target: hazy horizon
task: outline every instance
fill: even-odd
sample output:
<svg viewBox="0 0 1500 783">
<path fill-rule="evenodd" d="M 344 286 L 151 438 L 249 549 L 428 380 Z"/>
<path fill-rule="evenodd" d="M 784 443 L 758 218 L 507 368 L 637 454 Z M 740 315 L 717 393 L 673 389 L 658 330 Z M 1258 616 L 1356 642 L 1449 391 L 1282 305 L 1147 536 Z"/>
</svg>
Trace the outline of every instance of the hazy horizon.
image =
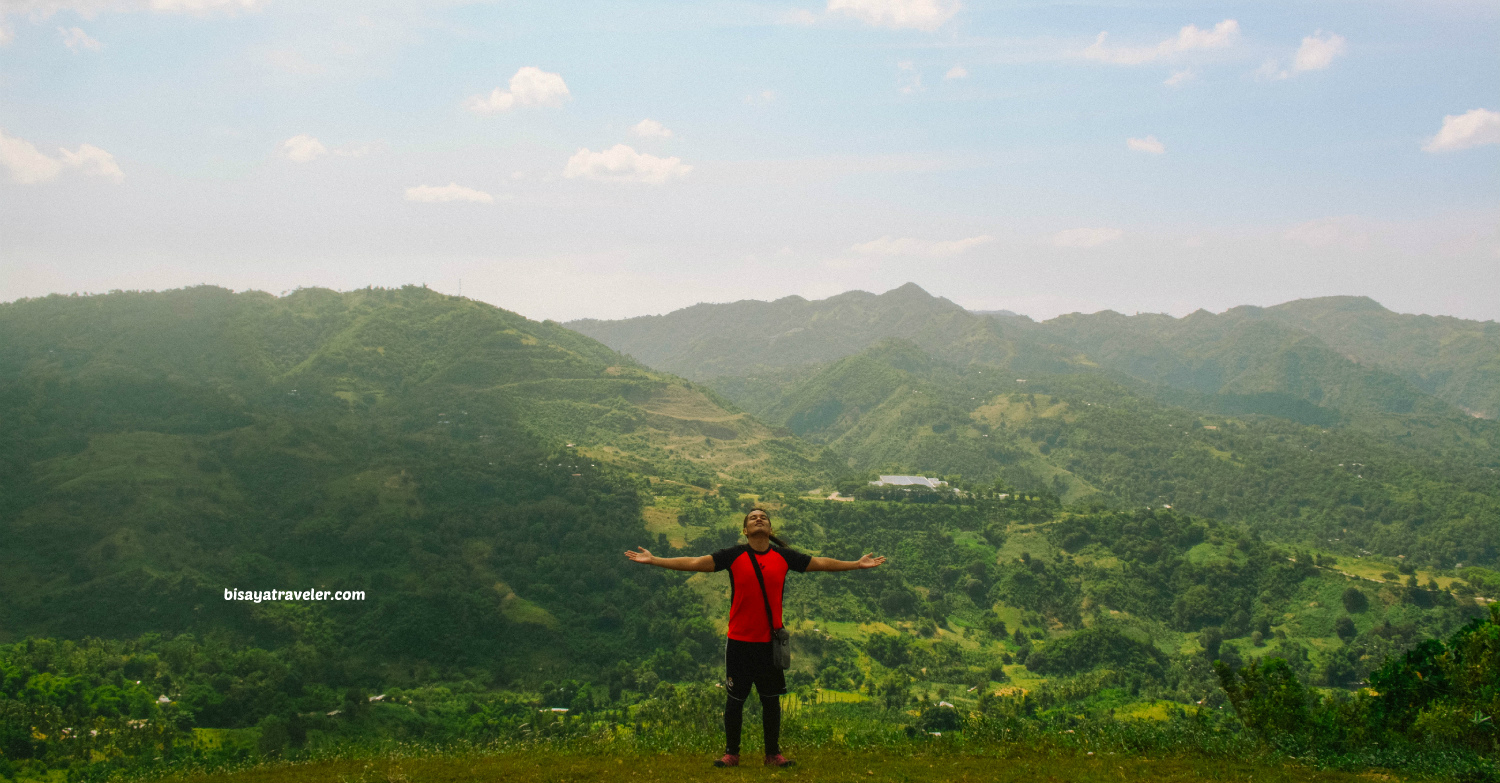
<svg viewBox="0 0 1500 783">
<path fill-rule="evenodd" d="M 1267 308 L 1298 301 L 1327 298 L 1356 298 L 1362 295 L 1348 294 L 1334 294 L 1320 297 L 1302 297 L 1263 304 L 1244 302 L 1219 309 L 1197 308 L 1181 313 L 1141 310 L 1129 311 L 1106 307 L 1097 310 L 1060 312 L 1041 317 L 1028 313 L 1011 310 L 1014 315 L 1027 317 L 1039 322 L 1071 314 L 1095 314 L 1100 312 L 1113 311 L 1127 316 L 1142 315 L 1165 315 L 1179 319 L 1201 309 L 1216 315 L 1244 306 Z M 465 298 L 511 311 L 535 321 L 552 320 L 562 324 L 580 320 L 623 320 L 640 317 L 663 316 L 680 310 L 702 305 L 718 305 L 746 301 L 772 302 L 801 294 L 789 294 L 775 297 L 743 297 L 732 300 L 696 302 L 660 312 L 645 312 L 605 318 L 587 315 L 564 319 L 558 319 L 535 315 L 521 310 L 469 296 Z M 970 312 L 979 314 L 1009 310 L 1005 308 L 974 307 L 966 305 L 958 298 L 934 291 L 915 281 L 909 281 L 888 289 L 873 291 L 855 288 L 825 296 L 801 297 L 809 301 L 818 301 L 851 293 L 864 293 L 877 296 L 887 293 L 908 284 L 917 286 L 933 297 L 947 300 Z M 0 303 L 9 304 L 26 299 L 41 298 L 52 295 L 74 295 L 87 296 L 102 295 L 119 291 L 157 293 L 188 287 L 192 285 L 158 289 L 116 289 L 109 291 L 54 292 L 37 296 L 15 298 Z M 1368 297 L 1391 312 L 1402 315 L 1464 318 L 1450 313 L 1430 312 L 1410 312 L 1393 309 L 1381 301 Z M 219 286 L 237 293 L 261 292 L 280 297 L 292 294 L 298 288 L 273 291 L 256 288 L 233 289 L 226 286 Z M 378 288 L 397 288 L 403 285 L 423 285 L 440 293 L 460 295 L 458 291 L 446 291 L 429 283 L 408 283 L 391 286 L 371 286 Z M 343 293 L 359 290 L 367 286 L 355 288 L 330 289 Z M 1490 323 L 1496 319 L 1464 319 Z M 216 285 L 210 281 L 193 285 Z M 301 286 L 300 288 L 322 288 L 322 286 Z"/>
</svg>

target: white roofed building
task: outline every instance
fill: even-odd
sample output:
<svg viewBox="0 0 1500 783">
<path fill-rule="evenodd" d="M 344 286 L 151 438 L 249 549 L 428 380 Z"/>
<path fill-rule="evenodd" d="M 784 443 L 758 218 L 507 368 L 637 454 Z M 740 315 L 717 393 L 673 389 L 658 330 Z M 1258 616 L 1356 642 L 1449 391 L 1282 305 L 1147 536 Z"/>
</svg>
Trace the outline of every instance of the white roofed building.
<svg viewBox="0 0 1500 783">
<path fill-rule="evenodd" d="M 948 486 L 947 482 L 932 478 L 920 476 L 898 475 L 881 475 L 877 481 L 869 482 L 874 486 L 919 486 L 934 489 Z"/>
</svg>

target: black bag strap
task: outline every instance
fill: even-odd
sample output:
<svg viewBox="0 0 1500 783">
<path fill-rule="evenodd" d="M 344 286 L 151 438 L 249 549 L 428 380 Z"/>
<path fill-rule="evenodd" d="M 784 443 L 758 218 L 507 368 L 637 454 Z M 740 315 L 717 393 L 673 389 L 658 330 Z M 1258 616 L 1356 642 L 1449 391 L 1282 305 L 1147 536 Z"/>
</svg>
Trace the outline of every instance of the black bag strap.
<svg viewBox="0 0 1500 783">
<path fill-rule="evenodd" d="M 767 616 L 769 626 L 774 640 L 776 630 L 781 627 L 775 624 L 774 616 L 769 603 L 768 594 L 761 569 L 758 563 L 753 547 L 746 546 L 760 586 L 763 598 L 763 602 Z M 767 553 L 771 551 L 768 547 Z"/>
</svg>

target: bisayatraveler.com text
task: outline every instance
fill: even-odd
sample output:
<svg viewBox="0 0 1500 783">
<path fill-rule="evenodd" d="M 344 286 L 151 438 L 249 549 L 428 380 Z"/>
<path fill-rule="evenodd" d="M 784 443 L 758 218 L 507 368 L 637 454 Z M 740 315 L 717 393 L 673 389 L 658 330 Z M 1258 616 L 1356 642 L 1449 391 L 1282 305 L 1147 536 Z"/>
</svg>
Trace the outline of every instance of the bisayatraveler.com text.
<svg viewBox="0 0 1500 783">
<path fill-rule="evenodd" d="M 272 601 L 361 601 L 365 599 L 365 591 L 345 591 L 303 590 L 299 591 L 279 590 L 249 591 L 225 588 L 224 593 L 225 601 L 250 601 L 255 602 Z"/>
</svg>

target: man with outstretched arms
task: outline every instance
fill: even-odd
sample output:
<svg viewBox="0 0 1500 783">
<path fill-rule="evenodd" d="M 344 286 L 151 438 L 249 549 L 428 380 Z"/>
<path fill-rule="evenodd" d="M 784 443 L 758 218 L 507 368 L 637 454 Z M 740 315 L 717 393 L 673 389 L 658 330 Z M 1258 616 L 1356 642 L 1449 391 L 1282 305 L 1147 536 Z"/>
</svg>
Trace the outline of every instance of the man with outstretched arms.
<svg viewBox="0 0 1500 783">
<path fill-rule="evenodd" d="M 766 765 L 782 767 L 793 764 L 779 750 L 780 696 L 786 693 L 784 671 L 773 662 L 772 646 L 773 630 L 782 627 L 782 600 L 785 577 L 789 571 L 844 571 L 877 567 L 887 558 L 868 553 L 855 562 L 812 556 L 790 549 L 774 534 L 767 511 L 756 507 L 745 516 L 742 528 L 748 543 L 696 557 L 657 558 L 644 548 L 624 553 L 633 561 L 681 571 L 731 571 L 731 603 L 726 643 L 727 701 L 725 713 L 726 751 L 714 766 L 738 766 L 744 702 L 754 685 L 762 705 Z"/>
</svg>

